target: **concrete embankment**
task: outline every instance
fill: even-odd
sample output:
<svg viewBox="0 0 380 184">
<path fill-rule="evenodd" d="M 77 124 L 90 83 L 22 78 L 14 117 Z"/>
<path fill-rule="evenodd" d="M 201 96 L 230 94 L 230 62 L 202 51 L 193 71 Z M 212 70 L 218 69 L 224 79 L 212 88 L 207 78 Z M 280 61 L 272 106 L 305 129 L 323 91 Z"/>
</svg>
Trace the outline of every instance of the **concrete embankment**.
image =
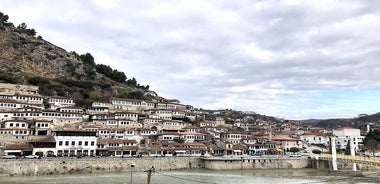
<svg viewBox="0 0 380 184">
<path fill-rule="evenodd" d="M 75 158 L 71 159 L 67 158 L 39 159 L 27 159 L 5 160 L 0 160 L 0 174 L 6 174 L 11 176 L 20 175 L 43 175 L 60 174 L 83 173 L 115 172 L 127 171 L 131 170 L 131 165 L 134 164 L 133 170 L 140 171 L 146 170 L 154 166 L 158 170 L 192 169 L 204 168 L 202 161 L 198 158 L 184 157 L 160 157 L 156 158 L 83 158 L 79 159 Z"/>
<path fill-rule="evenodd" d="M 248 169 L 293 169 L 308 168 L 312 168 L 311 161 L 308 159 L 301 158 L 297 159 L 273 158 L 247 158 L 241 157 L 243 158 L 206 158 L 202 159 L 203 161 L 204 168 L 214 170 L 225 170 Z"/>
<path fill-rule="evenodd" d="M 141 158 L 59 158 L 27 159 L 0 159 L 0 175 L 43 175 L 60 174 L 83 173 L 117 172 L 130 171 L 132 163 L 134 166 L 134 171 L 144 171 L 154 166 L 158 170 L 198 169 L 203 168 L 213 170 L 233 170 L 256 169 L 294 169 L 309 168 L 331 170 L 331 163 L 327 160 L 320 160 L 303 158 L 297 158 L 275 157 L 271 158 L 265 157 L 215 157 L 207 158 L 185 157 L 145 157 Z M 377 164 L 369 164 L 357 163 L 357 170 L 379 169 Z M 338 170 L 347 170 L 352 169 L 352 164 L 348 163 L 338 163 Z"/>
</svg>

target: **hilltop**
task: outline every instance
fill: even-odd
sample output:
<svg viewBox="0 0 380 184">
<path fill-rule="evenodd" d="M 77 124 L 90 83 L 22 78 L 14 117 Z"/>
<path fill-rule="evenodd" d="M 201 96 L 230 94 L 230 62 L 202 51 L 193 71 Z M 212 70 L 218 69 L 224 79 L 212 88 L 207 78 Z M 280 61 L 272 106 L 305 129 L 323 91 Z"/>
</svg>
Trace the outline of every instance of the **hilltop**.
<svg viewBox="0 0 380 184">
<path fill-rule="evenodd" d="M 40 36 L 36 36 L 36 31 L 33 29 L 29 29 L 25 23 L 23 23 L 16 27 L 12 23 L 8 22 L 8 16 L 0 12 L 0 82 L 4 82 L 16 84 L 26 84 L 39 86 L 39 94 L 49 96 L 61 96 L 74 98 L 76 102 L 79 106 L 89 106 L 93 100 L 105 100 L 112 97 L 143 99 L 147 99 L 151 100 L 157 98 L 154 91 L 149 91 L 149 85 L 145 86 L 137 83 L 136 79 L 132 77 L 128 78 L 123 72 L 113 69 L 109 66 L 95 63 L 95 60 L 90 53 L 80 54 L 73 51 L 69 52 L 45 40 Z"/>
</svg>

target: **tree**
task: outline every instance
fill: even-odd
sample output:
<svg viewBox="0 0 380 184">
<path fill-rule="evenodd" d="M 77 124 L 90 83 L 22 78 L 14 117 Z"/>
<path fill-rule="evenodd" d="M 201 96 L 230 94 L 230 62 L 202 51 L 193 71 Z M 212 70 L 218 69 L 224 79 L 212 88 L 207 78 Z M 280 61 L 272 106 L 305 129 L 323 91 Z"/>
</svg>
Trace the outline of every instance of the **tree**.
<svg viewBox="0 0 380 184">
<path fill-rule="evenodd" d="M 368 133 L 363 141 L 364 146 L 370 139 L 374 139 L 375 141 L 380 142 L 380 131 L 378 130 L 373 130 Z"/>
<path fill-rule="evenodd" d="M 317 154 L 321 154 L 322 152 L 322 151 L 318 149 L 314 149 L 313 148 L 312 153 Z"/>
<path fill-rule="evenodd" d="M 81 60 L 81 62 L 82 60 L 84 64 L 87 64 L 94 67 L 95 66 L 95 62 L 94 57 L 89 53 L 85 53 L 87 54 L 83 54 L 79 56 Z"/>
<path fill-rule="evenodd" d="M 132 86 L 136 86 L 137 84 L 137 82 L 135 78 L 134 77 L 131 79 L 129 79 L 125 82 L 129 85 Z"/>
<path fill-rule="evenodd" d="M 184 117 L 182 120 L 182 121 L 190 123 L 192 123 L 192 120 L 189 118 L 188 117 Z"/>
<path fill-rule="evenodd" d="M 49 79 L 37 76 L 36 77 L 32 77 L 27 80 L 28 83 L 32 85 L 39 85 L 37 86 L 41 85 L 50 84 L 50 80 Z"/>
<path fill-rule="evenodd" d="M 370 150 L 375 151 L 380 147 L 380 131 L 378 130 L 373 130 L 368 133 L 363 141 L 363 143 L 366 148 L 366 149 Z"/>
<path fill-rule="evenodd" d="M 288 150 L 291 152 L 296 153 L 294 152 L 299 152 L 300 150 L 300 149 L 296 147 L 292 147 Z"/>
<path fill-rule="evenodd" d="M 7 23 L 7 22 L 9 18 L 9 16 L 5 14 L 4 15 L 1 11 L 0 14 L 0 23 Z"/>
<path fill-rule="evenodd" d="M 375 139 L 370 139 L 366 141 L 365 147 L 366 149 L 371 151 L 374 152 L 378 149 L 379 145 L 379 141 L 378 143 Z"/>
<path fill-rule="evenodd" d="M 125 82 L 125 81 L 127 78 L 125 74 L 123 73 L 125 72 L 120 72 L 116 70 L 113 70 L 111 78 L 112 79 L 117 82 Z"/>
<path fill-rule="evenodd" d="M 144 93 L 140 91 L 133 91 L 127 94 L 127 98 L 134 99 L 144 99 Z"/>
<path fill-rule="evenodd" d="M 28 30 L 27 25 L 26 23 L 22 23 L 18 25 L 16 29 L 20 32 L 23 33 L 33 36 L 37 35 L 36 34 L 36 31 L 33 29 L 29 29 Z"/>
</svg>

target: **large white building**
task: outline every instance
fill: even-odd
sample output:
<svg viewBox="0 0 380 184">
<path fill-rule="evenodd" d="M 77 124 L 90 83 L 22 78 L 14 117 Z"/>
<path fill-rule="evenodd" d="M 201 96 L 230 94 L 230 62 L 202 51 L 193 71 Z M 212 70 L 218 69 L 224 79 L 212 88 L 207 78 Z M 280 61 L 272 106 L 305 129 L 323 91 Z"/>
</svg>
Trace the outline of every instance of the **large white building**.
<svg viewBox="0 0 380 184">
<path fill-rule="evenodd" d="M 96 151 L 97 147 L 97 135 L 96 137 L 97 132 L 93 131 L 75 130 L 64 130 L 62 131 L 54 131 L 53 135 L 56 141 L 56 149 L 57 153 L 55 153 L 55 155 L 60 156 L 95 156 Z"/>
<path fill-rule="evenodd" d="M 362 142 L 365 137 L 360 135 L 360 129 L 357 129 L 349 127 L 340 127 L 340 128 L 333 130 L 333 135 L 335 136 L 336 148 L 339 149 L 346 149 L 350 139 L 352 139 L 355 149 L 356 150 L 358 150 L 358 145 L 362 143 Z"/>
</svg>

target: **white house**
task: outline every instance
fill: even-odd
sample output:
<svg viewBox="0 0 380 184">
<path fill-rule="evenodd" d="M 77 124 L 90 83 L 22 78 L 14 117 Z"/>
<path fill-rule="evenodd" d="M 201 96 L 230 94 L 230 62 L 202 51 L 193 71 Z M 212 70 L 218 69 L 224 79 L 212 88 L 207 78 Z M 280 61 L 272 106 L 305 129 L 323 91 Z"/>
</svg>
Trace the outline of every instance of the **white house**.
<svg viewBox="0 0 380 184">
<path fill-rule="evenodd" d="M 355 146 L 355 150 L 358 150 L 358 145 L 362 143 L 365 137 L 360 135 L 360 129 L 357 129 L 349 127 L 341 127 L 334 130 L 333 129 L 333 134 L 336 138 L 335 137 L 336 147 L 338 149 L 346 149 L 350 139 L 352 138 L 354 146 Z"/>
<path fill-rule="evenodd" d="M 60 131 L 55 131 L 54 130 L 53 135 L 56 141 L 56 149 L 57 153 L 54 155 L 61 156 L 95 156 L 96 151 L 97 147 L 97 139 L 96 132 L 92 131 L 78 130 L 62 130 Z"/>
<path fill-rule="evenodd" d="M 50 108 L 54 110 L 55 109 L 62 107 L 76 106 L 75 105 L 74 100 L 70 98 L 64 97 L 48 97 L 47 102 L 50 106 Z"/>
</svg>

